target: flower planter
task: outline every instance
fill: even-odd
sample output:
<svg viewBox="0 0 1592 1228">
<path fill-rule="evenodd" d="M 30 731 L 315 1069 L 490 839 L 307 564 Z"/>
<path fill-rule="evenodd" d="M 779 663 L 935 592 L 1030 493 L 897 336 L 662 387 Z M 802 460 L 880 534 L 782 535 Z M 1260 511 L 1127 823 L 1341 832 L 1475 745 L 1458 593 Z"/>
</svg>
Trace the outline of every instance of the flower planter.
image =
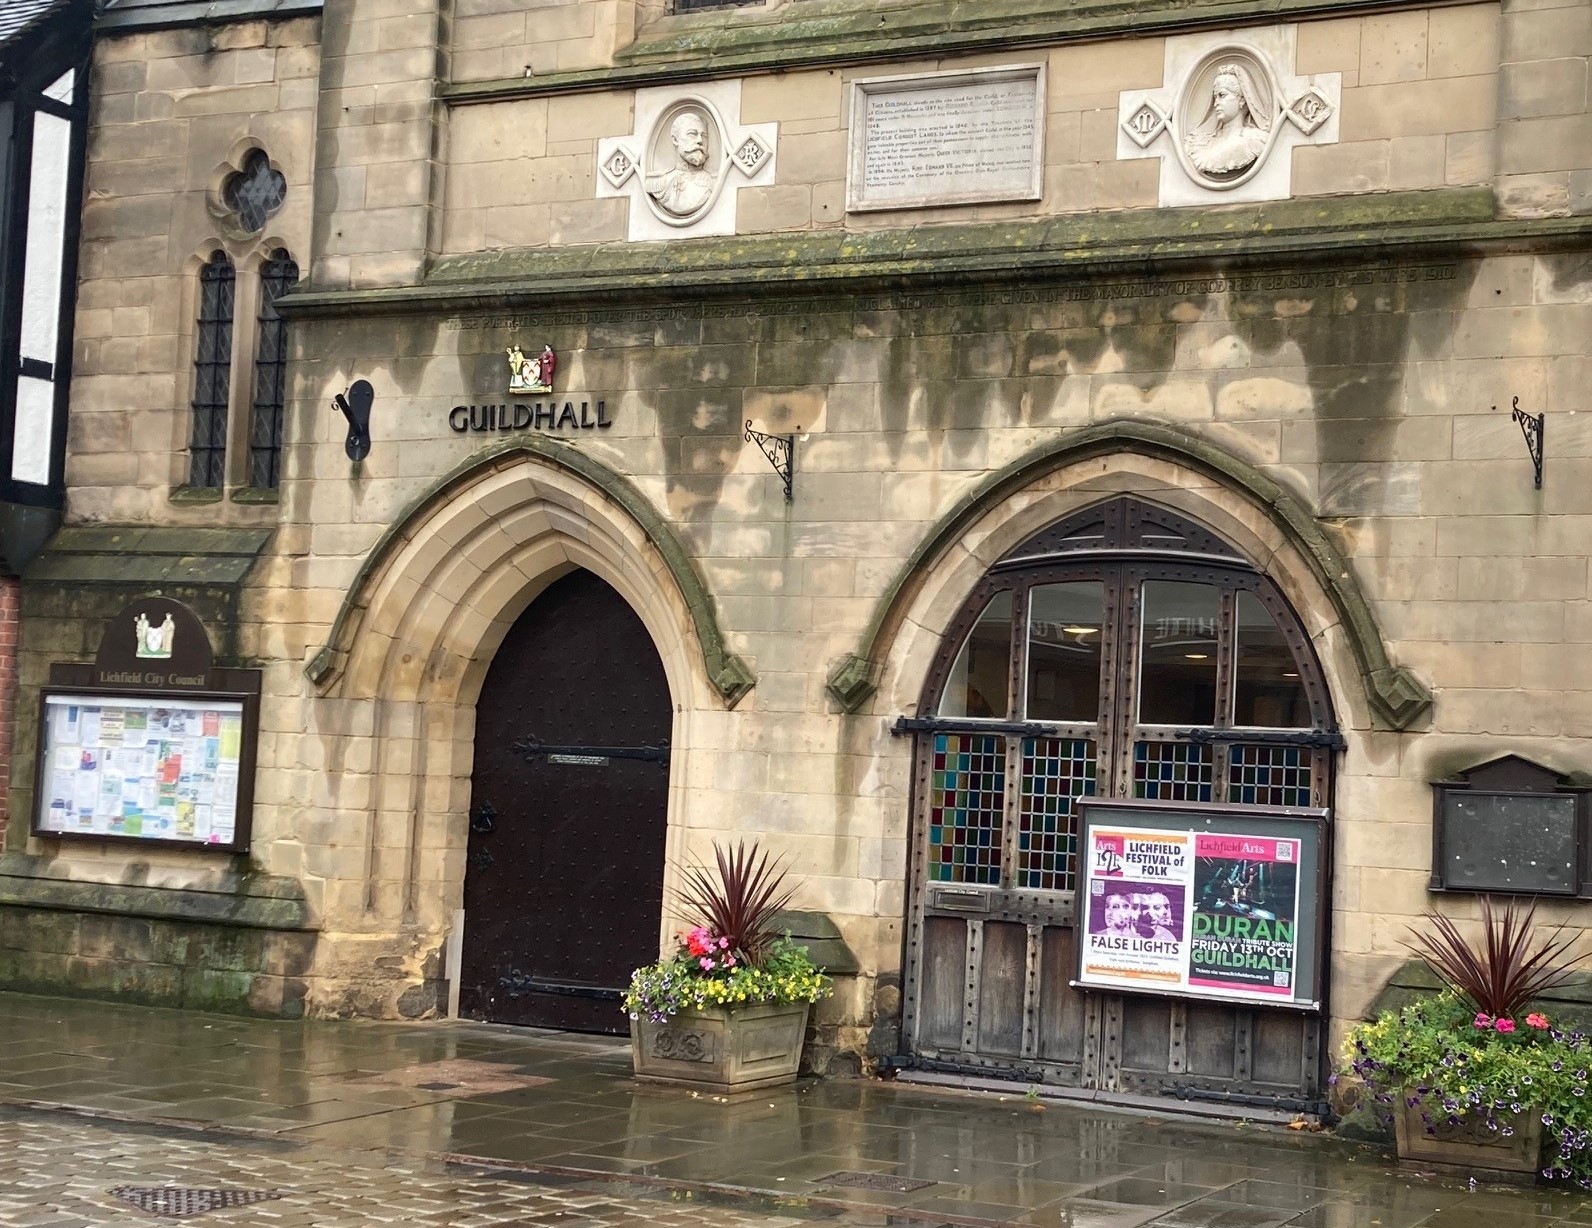
<svg viewBox="0 0 1592 1228">
<path fill-rule="evenodd" d="M 643 1014 L 630 1025 L 635 1076 L 646 1081 L 674 1084 L 723 1093 L 755 1090 L 794 1082 L 799 1065 L 810 1006 L 804 1003 L 742 1006 L 732 1010 L 720 1007 L 678 1014 L 659 1024 Z"/>
<path fill-rule="evenodd" d="M 1406 1088 L 1394 1121 L 1399 1161 L 1455 1169 L 1480 1178 L 1520 1184 L 1534 1183 L 1540 1171 L 1543 1134 L 1542 1110 L 1525 1110 L 1518 1114 L 1497 1116 L 1500 1126 L 1512 1129 L 1512 1134 L 1489 1130 L 1483 1117 L 1463 1117 L 1458 1125 L 1451 1126 L 1437 1114 L 1433 1114 L 1433 1133 L 1428 1133 L 1423 1103 L 1407 1104 L 1414 1092 Z"/>
</svg>

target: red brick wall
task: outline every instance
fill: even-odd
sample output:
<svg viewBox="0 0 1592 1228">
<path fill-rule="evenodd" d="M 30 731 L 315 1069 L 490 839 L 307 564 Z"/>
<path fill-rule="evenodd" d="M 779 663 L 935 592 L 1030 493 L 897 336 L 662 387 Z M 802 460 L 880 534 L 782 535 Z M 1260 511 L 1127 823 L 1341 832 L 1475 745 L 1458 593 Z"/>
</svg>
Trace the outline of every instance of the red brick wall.
<svg viewBox="0 0 1592 1228">
<path fill-rule="evenodd" d="M 18 672 L 17 658 L 20 581 L 14 576 L 0 576 L 0 847 L 4 847 L 8 817 L 7 802 L 11 772 L 11 759 L 15 727 Z"/>
</svg>

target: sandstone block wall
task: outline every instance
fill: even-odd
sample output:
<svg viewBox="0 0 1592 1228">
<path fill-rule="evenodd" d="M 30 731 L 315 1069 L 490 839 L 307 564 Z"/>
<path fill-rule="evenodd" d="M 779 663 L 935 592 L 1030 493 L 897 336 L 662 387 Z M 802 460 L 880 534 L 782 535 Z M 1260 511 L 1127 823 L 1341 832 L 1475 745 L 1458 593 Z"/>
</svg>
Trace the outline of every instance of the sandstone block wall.
<svg viewBox="0 0 1592 1228">
<path fill-rule="evenodd" d="M 670 19 L 651 1 L 414 8 L 391 0 L 333 0 L 324 18 L 120 35 L 98 45 L 69 463 L 70 521 L 135 527 L 260 524 L 276 531 L 244 594 L 237 649 L 266 672 L 254 852 L 262 869 L 299 880 L 324 934 L 307 979 L 311 1011 L 432 1010 L 441 948 L 462 888 L 475 688 L 502 635 L 539 577 L 565 565 L 591 566 L 632 599 L 665 656 L 677 702 L 671 856 L 730 832 L 760 834 L 809 878 L 803 905 L 835 915 L 870 978 L 899 968 L 909 825 L 910 747 L 886 726 L 917 703 L 924 663 L 1001 532 L 1127 488 L 1239 528 L 1264 514 L 1183 470 L 1127 457 L 1057 473 L 1010 500 L 944 562 L 898 641 L 871 709 L 844 717 L 824 685 L 934 522 L 987 475 L 1070 428 L 1124 418 L 1174 424 L 1285 485 L 1341 544 L 1399 663 L 1413 667 L 1437 696 L 1429 730 L 1375 730 L 1341 633 L 1303 576 L 1280 576 L 1320 643 L 1351 745 L 1337 783 L 1335 1012 L 1354 1015 L 1401 960 L 1403 927 L 1428 905 L 1430 780 L 1507 750 L 1571 771 L 1587 767 L 1592 673 L 1592 429 L 1568 411 L 1588 385 L 1592 271 L 1583 253 L 1376 261 L 1346 251 L 1344 274 L 1313 266 L 1283 289 L 1207 271 L 1121 292 L 1043 284 L 1026 304 L 957 291 L 788 301 L 762 290 L 720 303 L 517 305 L 520 320 L 360 314 L 294 327 L 295 374 L 280 502 L 184 504 L 197 265 L 217 245 L 239 264 L 240 305 L 260 254 L 286 245 L 319 289 L 416 283 L 438 256 L 502 247 L 595 246 L 626 234 L 625 200 L 595 200 L 595 142 L 633 127 L 630 87 L 465 105 L 438 100 L 445 82 L 601 66 Z M 1123 38 L 979 57 L 747 74 L 741 121 L 781 125 L 777 182 L 741 193 L 741 233 L 918 226 L 1153 206 L 1155 163 L 1114 158 L 1119 92 L 1161 84 L 1164 41 Z M 1330 218 L 1337 194 L 1492 184 L 1505 214 L 1565 214 L 1585 207 L 1585 5 L 1513 0 L 1303 22 L 1295 70 L 1343 75 L 1342 143 L 1297 151 L 1293 184 Z M 1048 66 L 1047 184 L 1040 204 L 843 216 L 850 79 L 1039 58 Z M 372 583 L 364 649 L 324 683 L 304 676 L 384 530 L 442 477 L 495 445 L 446 426 L 454 404 L 506 400 L 504 349 L 533 341 L 561 352 L 560 386 L 606 402 L 614 427 L 575 446 L 629 482 L 685 543 L 734 652 L 756 668 L 758 685 L 730 712 L 705 676 L 686 606 L 641 532 L 601 493 L 529 459 L 416 519 L 396 558 Z M 231 233 L 216 202 L 221 178 L 258 144 L 287 177 L 287 201 L 260 236 Z M 23 625 L 23 705 L 53 659 L 84 659 L 98 637 L 96 615 L 64 607 Z M 377 389 L 373 452 L 355 471 L 328 399 L 361 377 Z M 741 424 L 804 431 L 791 506 Z M 1550 413 L 1548 476 L 1536 492 L 1510 405 Z M 152 854 L 149 881 L 177 887 L 208 872 L 202 857 Z M 62 852 L 82 877 L 114 881 L 128 866 L 123 850 Z M 252 323 L 239 309 L 233 407 L 247 403 Z M 867 984 L 832 1008 L 848 1027 L 869 1023 Z M 18 757 L 13 806 L 30 804 L 32 764 Z M 775 6 L 733 20 L 780 20 Z"/>
<path fill-rule="evenodd" d="M 1120 91 L 1161 87 L 1165 73 L 1165 39 L 1143 37 L 971 57 L 903 60 L 899 63 L 749 75 L 742 84 L 741 123 L 780 123 L 777 183 L 741 190 L 737 230 L 743 234 L 830 228 L 869 229 L 1156 207 L 1159 158 L 1116 158 Z M 1279 67 L 1298 74 L 1340 73 L 1343 87 L 1340 142 L 1294 150 L 1293 187 L 1296 197 L 1481 185 L 1492 182 L 1499 90 L 1499 9 L 1494 3 L 1299 23 L 1296 64 Z M 846 214 L 845 210 L 851 81 L 862 78 L 1034 62 L 1046 64 L 1045 188 L 1040 202 Z M 442 239 L 443 253 L 619 241 L 628 233 L 625 201 L 595 198 L 597 140 L 632 132 L 631 92 L 597 91 L 451 106 Z"/>
<path fill-rule="evenodd" d="M 243 487 L 252 394 L 258 268 L 275 248 L 284 248 L 308 268 L 316 106 L 319 93 L 319 20 L 306 18 L 283 22 L 250 22 L 107 37 L 96 42 L 66 474 L 70 518 L 76 522 L 269 523 L 274 512 L 228 501 L 196 507 L 173 504 L 167 495 L 188 480 L 198 269 L 216 249 L 226 252 L 237 270 L 237 315 L 233 338 L 233 411 L 229 423 L 229 487 Z M 223 182 L 256 150 L 264 150 L 288 184 L 284 204 L 255 235 L 240 232 L 222 201 Z"/>
</svg>

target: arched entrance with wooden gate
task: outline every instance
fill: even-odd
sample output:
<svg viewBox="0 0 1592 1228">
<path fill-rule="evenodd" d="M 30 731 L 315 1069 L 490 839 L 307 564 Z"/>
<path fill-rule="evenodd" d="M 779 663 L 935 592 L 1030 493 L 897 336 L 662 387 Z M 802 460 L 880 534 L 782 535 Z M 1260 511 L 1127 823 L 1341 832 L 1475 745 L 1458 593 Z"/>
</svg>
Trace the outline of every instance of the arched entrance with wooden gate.
<svg viewBox="0 0 1592 1228">
<path fill-rule="evenodd" d="M 989 568 L 950 625 L 927 677 L 915 729 L 914 805 L 903 1023 L 906 1050 L 920 1064 L 1123 1094 L 1153 1093 L 1299 1108 L 1321 1099 L 1326 1071 L 1321 1017 L 1295 1011 L 1074 990 L 1077 799 L 1092 796 L 1244 806 L 1330 807 L 1334 748 L 1341 744 L 1323 672 L 1299 619 L 1275 583 L 1220 535 L 1180 513 L 1125 495 L 1076 512 L 1028 537 Z"/>
</svg>

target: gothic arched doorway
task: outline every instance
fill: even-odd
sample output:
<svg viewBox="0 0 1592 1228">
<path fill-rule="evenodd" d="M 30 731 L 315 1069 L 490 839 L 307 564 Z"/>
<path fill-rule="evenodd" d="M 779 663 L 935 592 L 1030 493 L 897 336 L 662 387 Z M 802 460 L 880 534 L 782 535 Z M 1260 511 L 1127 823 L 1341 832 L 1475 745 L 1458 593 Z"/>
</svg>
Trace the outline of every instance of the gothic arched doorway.
<svg viewBox="0 0 1592 1228">
<path fill-rule="evenodd" d="M 504 1022 L 618 1033 L 629 1029 L 618 999 L 632 969 L 656 959 L 661 922 L 672 705 L 662 660 L 641 619 L 615 590 L 591 572 L 578 569 L 552 583 L 516 621 L 487 671 L 477 708 L 460 989 L 461 1015 Z"/>
<path fill-rule="evenodd" d="M 1323 673 L 1300 621 L 1274 583 L 1217 534 L 1175 512 L 1123 496 L 1072 515 L 1032 536 L 991 567 L 954 619 L 931 666 L 915 722 L 914 812 L 903 1023 L 906 1050 L 921 1064 L 1125 1094 L 1148 1092 L 1300 1107 L 1321 1098 L 1324 1076 L 1321 1020 L 1289 1011 L 1074 990 L 1076 798 L 1094 796 L 1235 805 L 1330 806 L 1333 747 L 1340 743 Z"/>
</svg>

